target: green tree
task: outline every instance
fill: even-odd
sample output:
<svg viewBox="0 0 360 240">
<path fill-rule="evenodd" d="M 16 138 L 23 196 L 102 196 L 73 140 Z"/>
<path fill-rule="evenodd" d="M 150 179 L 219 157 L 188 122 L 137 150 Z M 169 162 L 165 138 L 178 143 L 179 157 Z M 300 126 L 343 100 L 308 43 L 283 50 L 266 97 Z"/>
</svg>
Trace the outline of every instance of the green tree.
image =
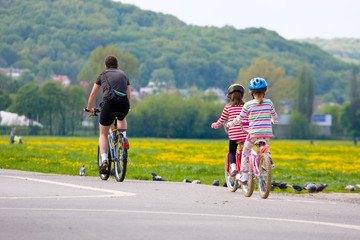
<svg viewBox="0 0 360 240">
<path fill-rule="evenodd" d="M 168 89 L 173 86 L 175 85 L 175 81 L 174 74 L 172 70 L 168 68 L 159 68 L 161 69 L 157 69 L 152 72 L 150 81 L 154 83 L 156 87 L 157 87 L 160 89 Z"/>
<path fill-rule="evenodd" d="M 33 83 L 27 83 L 19 89 L 15 97 L 14 103 L 13 103 L 11 107 L 10 106 L 11 110 L 21 115 L 25 115 L 29 120 L 29 125 L 31 131 L 33 124 L 33 120 L 40 119 L 42 115 L 43 112 L 44 100 L 41 95 L 40 88 L 37 84 Z"/>
<path fill-rule="evenodd" d="M 19 82 L 21 86 L 22 86 L 30 82 L 34 82 L 35 80 L 35 75 L 28 69 L 24 69 L 21 74 L 19 78 L 18 79 Z"/>
<path fill-rule="evenodd" d="M 5 110 L 10 106 L 12 102 L 9 94 L 5 93 L 1 88 L 0 90 L 0 110 Z"/>
<path fill-rule="evenodd" d="M 136 70 L 138 62 L 136 58 L 130 54 L 124 53 L 119 49 L 111 45 L 104 48 L 100 46 L 93 51 L 87 63 L 87 66 L 82 69 L 81 70 L 78 76 L 78 79 L 87 81 L 92 82 L 97 78 L 99 74 L 105 70 L 105 65 L 104 61 L 107 56 L 112 55 L 116 56 L 119 62 L 119 68 L 127 74 L 129 78 L 136 75 Z"/>
<path fill-rule="evenodd" d="M 280 67 L 276 67 L 274 63 L 268 60 L 254 59 L 252 63 L 249 67 L 240 69 L 237 81 L 245 87 L 245 89 L 248 89 L 249 83 L 250 80 L 255 77 L 261 77 L 265 79 L 268 84 L 268 88 L 266 96 L 272 100 L 278 112 L 280 112 L 281 108 L 280 101 L 283 100 L 288 100 L 291 98 L 293 90 L 292 89 L 292 78 L 288 76 L 285 76 L 285 72 L 284 68 Z M 250 94 L 246 93 L 246 98 L 247 100 L 251 99 Z"/>
<path fill-rule="evenodd" d="M 86 105 L 86 90 L 78 86 L 71 86 L 71 87 L 67 89 L 69 98 L 67 102 L 72 103 L 67 105 L 67 108 L 70 114 L 71 114 L 69 126 L 70 126 L 71 135 L 75 135 L 75 130 L 81 126 L 81 124 L 83 113 L 83 109 Z"/>
<path fill-rule="evenodd" d="M 296 80 L 294 94 L 293 108 L 291 112 L 290 123 L 291 135 L 296 138 L 312 138 L 314 133 L 311 129 L 311 119 L 313 111 L 314 89 L 313 84 L 313 80 L 312 76 L 307 75 L 304 67 L 299 70 L 298 76 Z"/>
<path fill-rule="evenodd" d="M 59 126 L 61 133 L 65 133 L 62 131 L 66 131 L 66 122 L 63 117 L 66 113 L 65 109 L 67 104 L 70 104 L 67 100 L 66 95 L 62 87 L 58 84 L 54 82 L 50 81 L 43 84 L 41 88 L 41 92 L 44 99 L 44 113 L 48 121 L 49 135 L 53 135 L 54 133 L 53 125 L 55 120 L 60 123 Z M 61 118 L 57 118 L 58 115 Z"/>
<path fill-rule="evenodd" d="M 337 104 L 335 105 L 328 105 L 321 109 L 321 114 L 329 114 L 333 117 L 332 118 L 331 135 L 334 137 L 339 137 L 343 135 L 344 128 L 343 127 L 341 122 L 341 118 L 342 106 L 341 106 Z"/>
</svg>

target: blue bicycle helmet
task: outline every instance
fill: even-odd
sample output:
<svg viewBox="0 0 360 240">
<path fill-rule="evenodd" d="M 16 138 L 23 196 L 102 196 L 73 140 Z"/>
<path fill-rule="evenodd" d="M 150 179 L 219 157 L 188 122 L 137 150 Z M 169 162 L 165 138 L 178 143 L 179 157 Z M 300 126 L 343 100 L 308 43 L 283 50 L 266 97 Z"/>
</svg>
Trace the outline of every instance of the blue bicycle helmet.
<svg viewBox="0 0 360 240">
<path fill-rule="evenodd" d="M 251 79 L 249 83 L 249 89 L 251 90 L 255 90 L 262 89 L 267 87 L 267 83 L 265 79 L 258 77 Z"/>
</svg>

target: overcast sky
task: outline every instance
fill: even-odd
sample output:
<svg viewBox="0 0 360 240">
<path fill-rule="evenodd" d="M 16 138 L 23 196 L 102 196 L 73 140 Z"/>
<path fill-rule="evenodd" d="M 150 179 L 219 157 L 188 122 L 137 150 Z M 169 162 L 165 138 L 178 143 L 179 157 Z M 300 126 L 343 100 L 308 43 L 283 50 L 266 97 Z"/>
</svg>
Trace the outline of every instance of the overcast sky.
<svg viewBox="0 0 360 240">
<path fill-rule="evenodd" d="M 287 39 L 312 38 L 318 37 L 328 39 L 349 37 L 360 38 L 360 0 L 115 0 L 121 2 L 135 5 L 142 9 L 174 15 L 182 21 L 186 23 L 201 26 L 213 26 L 222 27 L 226 25 L 231 25 L 238 29 L 242 29 L 250 27 L 263 27 L 269 30 L 274 30 L 283 37 Z"/>
</svg>

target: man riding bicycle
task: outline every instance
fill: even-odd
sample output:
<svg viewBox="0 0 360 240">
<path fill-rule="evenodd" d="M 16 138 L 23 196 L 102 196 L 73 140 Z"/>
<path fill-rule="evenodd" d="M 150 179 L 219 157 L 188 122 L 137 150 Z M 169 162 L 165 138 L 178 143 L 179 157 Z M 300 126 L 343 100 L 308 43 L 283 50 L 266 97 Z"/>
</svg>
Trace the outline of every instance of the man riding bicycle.
<svg viewBox="0 0 360 240">
<path fill-rule="evenodd" d="M 100 104 L 101 108 L 99 128 L 100 128 L 99 145 L 101 155 L 102 163 L 101 169 L 98 171 L 101 173 L 105 172 L 108 166 L 108 141 L 107 136 L 111 125 L 117 116 L 117 124 L 118 128 L 122 133 L 126 141 L 126 136 L 127 122 L 125 118 L 129 111 L 130 107 L 130 83 L 128 77 L 123 71 L 118 69 L 119 65 L 117 58 L 114 56 L 107 56 L 105 59 L 105 64 L 106 70 L 100 74 L 94 84 L 88 100 L 87 109 L 91 114 L 95 112 L 92 106 L 102 85 L 103 93 L 103 98 Z M 110 93 L 114 90 L 125 96 L 120 103 L 110 103 L 109 99 Z"/>
</svg>

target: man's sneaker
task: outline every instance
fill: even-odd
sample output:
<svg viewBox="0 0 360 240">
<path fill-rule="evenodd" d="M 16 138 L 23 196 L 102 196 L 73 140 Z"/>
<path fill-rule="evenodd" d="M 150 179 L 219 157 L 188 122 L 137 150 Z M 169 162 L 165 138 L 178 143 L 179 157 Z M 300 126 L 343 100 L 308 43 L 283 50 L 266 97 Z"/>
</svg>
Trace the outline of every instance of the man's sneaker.
<svg viewBox="0 0 360 240">
<path fill-rule="evenodd" d="M 239 180 L 242 185 L 247 185 L 248 180 L 249 176 L 249 174 L 247 173 L 242 173 L 240 179 Z"/>
<path fill-rule="evenodd" d="M 237 172 L 239 171 L 235 170 L 230 173 L 230 177 L 233 177 L 237 175 L 239 173 Z"/>
<path fill-rule="evenodd" d="M 100 174 L 103 174 L 107 172 L 107 169 L 108 165 L 107 161 L 103 161 L 103 162 L 99 171 Z"/>
</svg>

